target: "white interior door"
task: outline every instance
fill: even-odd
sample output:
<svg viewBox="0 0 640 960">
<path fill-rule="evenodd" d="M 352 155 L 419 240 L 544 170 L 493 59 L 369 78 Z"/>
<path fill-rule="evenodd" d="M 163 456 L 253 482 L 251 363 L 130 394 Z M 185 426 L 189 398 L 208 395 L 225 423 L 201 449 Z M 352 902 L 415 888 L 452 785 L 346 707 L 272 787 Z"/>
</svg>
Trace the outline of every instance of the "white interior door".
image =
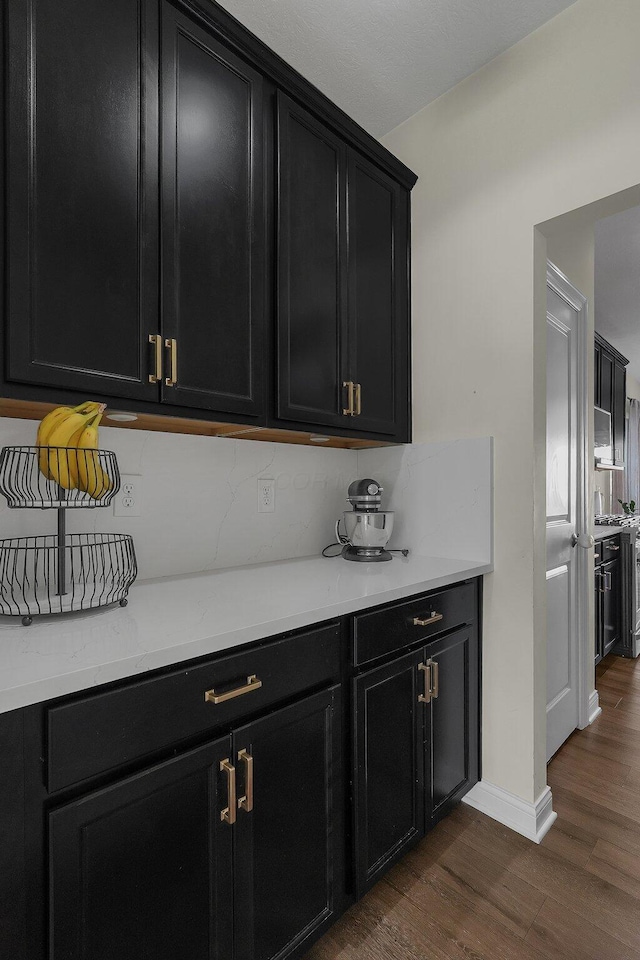
<svg viewBox="0 0 640 960">
<path fill-rule="evenodd" d="M 583 514 L 581 501 L 583 485 L 579 470 L 584 469 L 580 455 L 581 431 L 578 414 L 578 326 L 583 317 L 582 312 L 548 283 L 547 288 L 547 407 L 546 532 L 547 559 L 546 570 L 547 596 L 547 760 L 551 757 L 578 725 L 579 678 L 577 620 L 579 550 L 574 545 L 578 522 Z"/>
</svg>

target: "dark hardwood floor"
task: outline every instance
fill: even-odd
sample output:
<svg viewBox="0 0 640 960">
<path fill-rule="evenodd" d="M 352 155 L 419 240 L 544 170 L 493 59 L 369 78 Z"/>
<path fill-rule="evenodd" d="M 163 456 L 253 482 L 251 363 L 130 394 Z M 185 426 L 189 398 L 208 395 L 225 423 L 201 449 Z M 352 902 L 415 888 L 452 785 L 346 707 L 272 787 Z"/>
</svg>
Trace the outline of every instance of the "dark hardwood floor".
<svg viewBox="0 0 640 960">
<path fill-rule="evenodd" d="M 574 734 L 550 762 L 548 775 L 558 819 L 540 846 L 536 845 L 462 804 L 377 884 L 307 955 L 305 960 L 528 960 L 634 960 L 640 959 L 640 662 L 609 656 L 599 665 L 597 682 L 603 713 L 589 728 Z"/>
</svg>

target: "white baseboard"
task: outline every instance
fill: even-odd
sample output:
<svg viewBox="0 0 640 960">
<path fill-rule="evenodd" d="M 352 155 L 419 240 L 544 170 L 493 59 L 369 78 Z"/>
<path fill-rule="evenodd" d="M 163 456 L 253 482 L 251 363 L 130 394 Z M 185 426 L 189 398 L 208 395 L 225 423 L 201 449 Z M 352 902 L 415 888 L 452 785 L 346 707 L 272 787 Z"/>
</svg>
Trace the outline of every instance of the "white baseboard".
<svg viewBox="0 0 640 960">
<path fill-rule="evenodd" d="M 553 810 L 551 790 L 547 785 L 535 803 L 530 803 L 487 781 L 479 781 L 463 799 L 462 801 L 536 843 L 540 843 L 558 816 Z"/>
<path fill-rule="evenodd" d="M 599 704 L 599 696 L 597 690 L 593 690 L 589 697 L 588 710 L 588 723 L 590 724 L 602 714 L 602 709 Z"/>
</svg>

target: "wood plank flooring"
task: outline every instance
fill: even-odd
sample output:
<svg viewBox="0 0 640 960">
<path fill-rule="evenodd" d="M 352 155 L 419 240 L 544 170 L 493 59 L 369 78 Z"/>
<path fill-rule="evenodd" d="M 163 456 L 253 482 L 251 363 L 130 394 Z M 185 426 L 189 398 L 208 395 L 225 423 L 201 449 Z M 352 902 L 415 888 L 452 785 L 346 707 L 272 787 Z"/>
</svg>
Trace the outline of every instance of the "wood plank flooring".
<svg viewBox="0 0 640 960">
<path fill-rule="evenodd" d="M 548 778 L 558 819 L 540 846 L 534 844 L 462 804 L 381 880 L 363 899 L 350 910 L 306 956 L 305 960 L 546 960 L 640 960 L 640 662 L 609 656 L 597 669 L 597 682 L 603 713 L 589 729 L 575 732 L 549 764 Z"/>
</svg>

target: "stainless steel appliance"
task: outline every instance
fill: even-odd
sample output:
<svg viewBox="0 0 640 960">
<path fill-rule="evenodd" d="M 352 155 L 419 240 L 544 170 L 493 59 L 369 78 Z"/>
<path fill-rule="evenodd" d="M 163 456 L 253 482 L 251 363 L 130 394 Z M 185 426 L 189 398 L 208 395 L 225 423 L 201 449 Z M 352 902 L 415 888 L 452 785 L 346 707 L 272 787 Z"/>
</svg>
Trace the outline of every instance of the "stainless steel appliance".
<svg viewBox="0 0 640 960">
<path fill-rule="evenodd" d="M 640 515 L 623 515 L 600 515 L 595 518 L 596 525 L 620 527 L 621 596 L 621 641 L 612 648 L 614 653 L 630 658 L 634 658 L 640 656 Z"/>
<path fill-rule="evenodd" d="M 381 495 L 383 488 L 377 481 L 369 478 L 352 482 L 348 489 L 348 500 L 353 510 L 343 512 L 345 535 L 339 535 L 339 520 L 336 525 L 336 539 L 343 544 L 342 555 L 345 559 L 358 562 L 378 562 L 392 560 L 392 554 L 385 549 L 393 530 L 394 512 L 381 510 Z"/>
</svg>

